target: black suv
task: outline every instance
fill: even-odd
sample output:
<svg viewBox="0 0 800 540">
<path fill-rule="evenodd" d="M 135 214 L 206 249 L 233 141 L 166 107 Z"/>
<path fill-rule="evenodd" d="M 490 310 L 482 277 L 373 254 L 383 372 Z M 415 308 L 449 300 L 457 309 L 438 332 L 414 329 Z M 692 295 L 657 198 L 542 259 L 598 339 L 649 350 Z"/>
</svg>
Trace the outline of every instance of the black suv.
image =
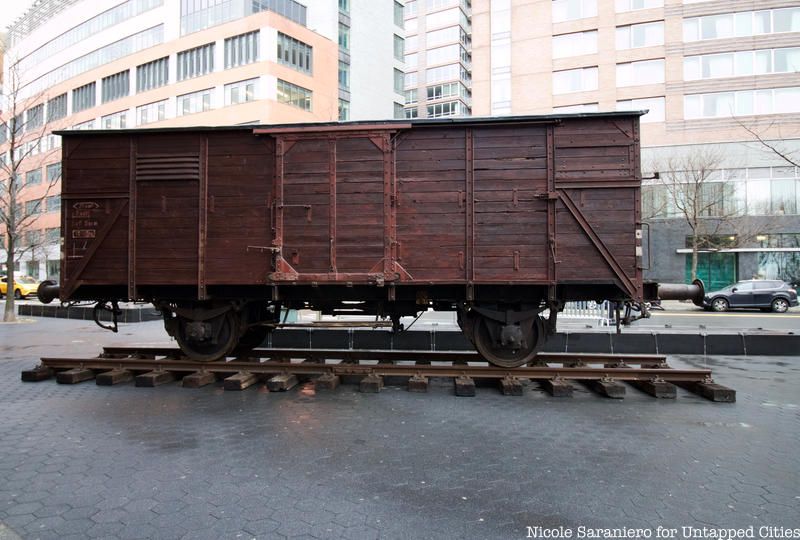
<svg viewBox="0 0 800 540">
<path fill-rule="evenodd" d="M 703 307 L 708 310 L 722 312 L 732 308 L 760 308 L 765 311 L 771 310 L 780 313 L 786 312 L 791 307 L 798 306 L 798 298 L 796 290 L 786 283 L 779 280 L 749 280 L 738 282 L 719 291 L 707 293 L 703 301 Z"/>
</svg>

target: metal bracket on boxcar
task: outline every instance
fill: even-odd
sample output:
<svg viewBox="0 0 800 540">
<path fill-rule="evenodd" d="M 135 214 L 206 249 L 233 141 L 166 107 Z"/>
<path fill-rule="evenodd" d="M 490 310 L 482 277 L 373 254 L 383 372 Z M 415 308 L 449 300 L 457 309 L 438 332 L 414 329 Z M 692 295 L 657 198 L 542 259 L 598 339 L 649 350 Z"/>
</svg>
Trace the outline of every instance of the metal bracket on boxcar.
<svg viewBox="0 0 800 540">
<path fill-rule="evenodd" d="M 96 324 L 103 329 L 110 330 L 115 333 L 118 333 L 118 316 L 122 314 L 117 301 L 115 300 L 110 302 L 106 301 L 99 302 L 94 306 L 93 313 L 93 319 Z M 112 325 L 105 325 L 100 322 L 100 314 L 103 310 L 111 313 L 112 321 Z"/>
<path fill-rule="evenodd" d="M 650 318 L 651 315 L 648 303 L 644 302 L 626 302 L 624 315 L 621 320 L 622 324 L 626 326 L 630 325 L 633 322 L 641 319 Z M 634 310 L 639 314 L 633 314 Z"/>
</svg>

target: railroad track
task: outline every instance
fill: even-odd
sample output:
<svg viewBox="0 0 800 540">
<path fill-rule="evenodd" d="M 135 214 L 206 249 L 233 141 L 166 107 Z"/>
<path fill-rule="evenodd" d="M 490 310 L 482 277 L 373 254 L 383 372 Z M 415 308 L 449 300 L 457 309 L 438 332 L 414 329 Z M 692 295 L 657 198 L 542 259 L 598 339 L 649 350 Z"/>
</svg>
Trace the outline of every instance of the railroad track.
<svg viewBox="0 0 800 540">
<path fill-rule="evenodd" d="M 73 384 L 94 379 L 98 385 L 111 385 L 133 381 L 138 386 L 152 387 L 180 380 L 184 387 L 196 388 L 222 380 L 225 390 L 240 390 L 265 381 L 270 391 L 286 391 L 297 385 L 301 378 L 313 378 L 316 389 L 335 389 L 342 377 L 359 378 L 361 392 L 379 392 L 386 376 L 407 378 L 409 391 L 427 392 L 429 377 L 453 378 L 456 396 L 475 395 L 475 379 L 491 379 L 499 381 L 502 392 L 508 395 L 522 395 L 524 381 L 536 381 L 554 397 L 572 396 L 572 380 L 584 383 L 599 394 L 612 398 L 624 398 L 626 390 L 625 382 L 657 398 L 675 398 L 677 385 L 713 401 L 735 402 L 735 391 L 714 383 L 709 369 L 676 369 L 668 366 L 665 355 L 617 354 L 540 353 L 531 365 L 508 369 L 491 366 L 472 351 L 438 351 L 299 349 L 256 349 L 245 356 L 214 362 L 199 362 L 186 359 L 178 348 L 105 347 L 99 356 L 91 358 L 42 358 L 39 367 L 22 372 L 22 381 L 35 382 L 55 377 L 59 384 Z"/>
</svg>

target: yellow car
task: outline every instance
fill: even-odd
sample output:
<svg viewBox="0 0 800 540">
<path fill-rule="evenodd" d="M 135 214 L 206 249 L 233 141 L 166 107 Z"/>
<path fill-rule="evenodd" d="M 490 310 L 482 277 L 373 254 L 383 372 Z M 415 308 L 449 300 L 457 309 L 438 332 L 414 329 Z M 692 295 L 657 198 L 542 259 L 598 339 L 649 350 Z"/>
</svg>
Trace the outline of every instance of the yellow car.
<svg viewBox="0 0 800 540">
<path fill-rule="evenodd" d="M 40 282 L 32 277 L 28 276 L 15 276 L 14 285 L 13 289 L 15 298 L 20 299 L 35 295 Z M 3 297 L 8 294 L 8 280 L 7 276 L 2 276 L 0 279 L 0 297 Z"/>
</svg>

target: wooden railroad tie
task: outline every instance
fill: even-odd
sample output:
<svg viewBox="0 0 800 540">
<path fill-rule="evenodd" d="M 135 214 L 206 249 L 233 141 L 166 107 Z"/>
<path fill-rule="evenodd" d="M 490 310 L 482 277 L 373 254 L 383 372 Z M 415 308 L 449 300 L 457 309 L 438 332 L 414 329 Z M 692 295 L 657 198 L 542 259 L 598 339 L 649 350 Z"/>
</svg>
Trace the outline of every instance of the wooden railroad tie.
<svg viewBox="0 0 800 540">
<path fill-rule="evenodd" d="M 267 389 L 273 392 L 284 392 L 296 387 L 301 379 L 312 378 L 316 390 L 337 389 L 342 376 L 358 380 L 361 393 L 379 393 L 387 380 L 406 382 L 409 392 L 428 392 L 430 377 L 452 378 L 456 396 L 475 396 L 477 380 L 496 380 L 503 395 L 521 396 L 524 391 L 524 380 L 536 381 L 553 397 L 568 397 L 573 395 L 573 382 L 580 382 L 598 394 L 614 399 L 623 399 L 626 394 L 626 383 L 656 398 L 675 399 L 678 386 L 715 402 L 735 402 L 736 391 L 713 382 L 709 369 L 673 369 L 667 366 L 663 355 L 647 355 L 553 354 L 537 365 L 511 369 L 483 365 L 457 363 L 458 352 L 411 351 L 408 358 L 400 355 L 401 351 L 389 351 L 389 361 L 383 358 L 380 351 L 345 350 L 333 355 L 341 363 L 327 363 L 325 350 L 279 350 L 281 357 L 304 358 L 305 362 L 248 361 L 194 362 L 175 356 L 175 350 L 168 348 L 144 349 L 106 348 L 102 356 L 91 358 L 42 358 L 39 366 L 21 373 L 24 382 L 35 382 L 54 377 L 61 384 L 74 384 L 94 379 L 98 385 L 117 385 L 133 380 L 136 386 L 153 387 L 180 380 L 184 388 L 199 388 L 223 379 L 222 388 L 239 392 L 265 380 Z M 253 358 L 275 357 L 269 350 L 257 351 Z M 370 360 L 381 359 L 379 363 L 361 364 L 360 360 Z M 450 365 L 441 364 L 441 358 L 447 358 Z"/>
</svg>

